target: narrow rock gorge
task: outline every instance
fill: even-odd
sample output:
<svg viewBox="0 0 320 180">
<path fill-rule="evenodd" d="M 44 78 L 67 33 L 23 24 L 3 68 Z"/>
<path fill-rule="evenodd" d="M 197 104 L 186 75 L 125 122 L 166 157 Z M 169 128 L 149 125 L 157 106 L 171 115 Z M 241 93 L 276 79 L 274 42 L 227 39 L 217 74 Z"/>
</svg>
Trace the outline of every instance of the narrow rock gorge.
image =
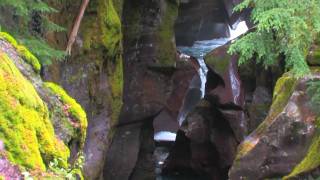
<svg viewBox="0 0 320 180">
<path fill-rule="evenodd" d="M 77 1 L 38 0 L 12 1 L 0 0 L 0 180 L 37 179 L 136 180 L 210 180 L 315 179 L 320 178 L 320 132 L 319 128 L 320 116 L 320 27 L 320 1 L 302 0 L 267 1 L 259 0 L 87 0 Z"/>
</svg>

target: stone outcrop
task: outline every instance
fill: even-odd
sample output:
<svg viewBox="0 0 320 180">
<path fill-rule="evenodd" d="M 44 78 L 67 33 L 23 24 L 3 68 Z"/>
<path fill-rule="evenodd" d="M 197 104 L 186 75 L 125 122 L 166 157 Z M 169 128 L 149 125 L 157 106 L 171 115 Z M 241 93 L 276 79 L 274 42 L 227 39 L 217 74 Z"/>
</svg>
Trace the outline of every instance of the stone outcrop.
<svg viewBox="0 0 320 180">
<path fill-rule="evenodd" d="M 124 3 L 123 15 L 124 53 L 124 86 L 123 107 L 121 112 L 119 121 L 112 144 L 109 150 L 104 171 L 104 178 L 117 180 L 128 179 L 132 173 L 136 177 L 141 174 L 140 159 L 145 157 L 139 155 L 139 151 L 143 148 L 146 136 L 142 136 L 142 129 L 146 123 L 150 123 L 156 115 L 162 111 L 164 113 L 171 113 L 169 109 L 171 107 L 166 107 L 167 100 L 172 91 L 172 76 L 175 70 L 176 64 L 176 53 L 173 26 L 177 15 L 178 5 L 176 1 L 168 0 L 155 1 L 143 0 L 126 0 Z M 150 166 L 149 172 L 153 172 L 154 166 Z M 154 136 L 149 133 L 149 138 Z M 125 157 L 125 162 L 122 158 Z"/>
<path fill-rule="evenodd" d="M 50 162 L 57 161 L 57 167 L 63 169 L 67 169 L 69 165 L 68 159 L 72 161 L 78 158 L 78 154 L 83 148 L 87 123 L 86 115 L 79 104 L 67 94 L 64 91 L 61 87 L 54 85 L 54 90 L 48 87 L 46 83 L 41 79 L 39 73 L 40 65 L 37 58 L 25 47 L 17 43 L 13 37 L 6 33 L 0 32 L 0 82 L 1 86 L 0 91 L 0 98 L 1 102 L 0 109 L 0 129 L 0 139 L 1 143 L 0 148 L 1 163 L 0 164 L 1 174 L 8 178 L 20 177 L 21 175 L 19 171 L 23 168 L 29 171 L 36 177 L 45 175 Z"/>
<path fill-rule="evenodd" d="M 54 82 L 63 86 L 69 94 L 77 100 L 84 108 L 88 115 L 88 124 L 87 137 L 84 149 L 85 158 L 84 173 L 86 179 L 96 179 L 100 177 L 103 169 L 104 162 L 113 132 L 114 127 L 117 123 L 122 103 L 123 75 L 122 48 L 122 35 L 121 18 L 123 1 L 119 0 L 91 0 L 87 8 L 72 50 L 72 55 L 61 62 L 57 62 L 43 69 L 43 76 L 48 80 Z M 56 14 L 50 15 L 50 19 L 62 26 L 71 29 L 73 22 L 77 13 L 69 13 L 72 12 L 78 12 L 81 1 L 73 0 L 68 2 L 50 1 L 51 5 L 60 12 Z M 64 49 L 67 42 L 68 32 L 47 34 L 47 38 L 50 44 L 60 49 Z"/>
<path fill-rule="evenodd" d="M 282 76 L 277 83 L 274 92 L 273 101 L 268 115 L 259 127 L 244 140 L 239 147 L 236 159 L 229 173 L 229 179 L 255 179 L 278 178 L 284 177 L 291 178 L 302 173 L 309 171 L 318 166 L 313 160 L 317 155 L 314 151 L 318 144 L 318 136 L 316 124 L 318 116 L 310 104 L 310 98 L 313 94 L 307 94 L 307 82 L 313 79 L 319 80 L 319 73 L 314 72 L 312 76 L 297 80 L 288 73 Z"/>
<path fill-rule="evenodd" d="M 202 100 L 187 117 L 185 126 L 181 129 L 184 129 L 178 135 L 175 143 L 166 162 L 164 170 L 168 172 L 174 172 L 178 170 L 182 171 L 185 170 L 193 171 L 199 174 L 206 176 L 210 179 L 226 179 L 228 167 L 232 165 L 238 143 L 233 131 L 228 122 L 220 111 L 215 105 L 215 103 L 211 103 L 210 100 Z"/>
</svg>

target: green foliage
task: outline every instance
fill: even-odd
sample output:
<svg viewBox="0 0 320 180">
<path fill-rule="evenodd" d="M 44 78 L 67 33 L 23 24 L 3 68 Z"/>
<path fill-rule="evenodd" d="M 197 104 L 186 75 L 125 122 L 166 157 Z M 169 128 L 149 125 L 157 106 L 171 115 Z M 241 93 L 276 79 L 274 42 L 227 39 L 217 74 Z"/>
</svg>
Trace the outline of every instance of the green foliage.
<svg viewBox="0 0 320 180">
<path fill-rule="evenodd" d="M 55 174 L 56 175 L 66 180 L 75 180 L 79 179 L 77 178 L 78 176 L 81 180 L 85 179 L 83 177 L 82 171 L 85 160 L 83 153 L 79 153 L 78 156 L 77 160 L 75 161 L 74 165 L 68 168 L 63 168 L 59 166 L 59 161 L 56 159 L 53 160 L 49 165 L 49 170 Z"/>
<path fill-rule="evenodd" d="M 58 11 L 51 7 L 46 3 L 41 0 L 0 0 L 0 8 L 6 9 L 6 11 L 0 13 L 0 24 L 2 31 L 6 31 L 12 33 L 16 37 L 18 41 L 32 51 L 35 56 L 40 60 L 41 64 L 50 64 L 52 60 L 59 60 L 64 59 L 65 55 L 64 51 L 57 50 L 49 46 L 42 37 L 48 32 L 55 32 L 64 31 L 65 29 L 54 23 L 50 21 L 47 17 L 48 14 L 57 12 Z"/>
<path fill-rule="evenodd" d="M 53 48 L 52 48 L 42 39 L 41 38 L 39 39 L 32 37 L 28 38 L 30 39 L 20 39 L 20 40 L 25 46 L 29 48 L 32 53 L 39 59 L 42 65 L 47 65 L 51 64 L 52 60 L 55 59 L 61 60 L 64 59 L 65 55 L 65 52 L 63 51 L 57 50 Z"/>
<path fill-rule="evenodd" d="M 258 63 L 260 62 L 267 66 L 271 65 L 276 63 L 280 55 L 284 55 L 287 70 L 291 70 L 298 76 L 308 73 L 310 71 L 305 60 L 311 46 L 320 30 L 320 1 L 318 0 L 245 0 L 235 8 L 235 11 L 240 11 L 246 8 L 253 8 L 251 18 L 254 24 L 256 24 L 256 30 L 247 34 L 235 42 L 230 47 L 229 54 L 240 53 L 240 65 L 256 57 Z"/>
<path fill-rule="evenodd" d="M 57 95 L 65 106 L 65 108 L 71 115 L 74 119 L 75 123 L 79 125 L 76 126 L 79 126 L 80 130 L 81 141 L 81 145 L 83 145 L 85 140 L 86 135 L 87 121 L 86 113 L 85 112 L 79 104 L 71 97 L 65 92 L 65 90 L 58 85 L 50 82 L 46 82 L 45 85 L 48 88 L 55 94 Z"/>
</svg>

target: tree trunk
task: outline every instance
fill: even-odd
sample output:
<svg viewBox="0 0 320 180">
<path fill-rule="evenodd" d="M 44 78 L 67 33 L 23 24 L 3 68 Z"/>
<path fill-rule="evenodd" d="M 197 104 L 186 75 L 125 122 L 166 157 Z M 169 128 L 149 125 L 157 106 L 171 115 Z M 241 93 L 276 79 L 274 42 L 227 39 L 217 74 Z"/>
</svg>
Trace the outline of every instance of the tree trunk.
<svg viewBox="0 0 320 180">
<path fill-rule="evenodd" d="M 72 47 L 76 39 L 76 37 L 78 33 L 82 19 L 83 19 L 84 13 L 88 5 L 90 0 L 82 0 L 82 2 L 79 13 L 77 17 L 70 33 L 69 38 L 66 49 L 66 53 L 69 55 L 71 55 L 71 53 Z"/>
</svg>

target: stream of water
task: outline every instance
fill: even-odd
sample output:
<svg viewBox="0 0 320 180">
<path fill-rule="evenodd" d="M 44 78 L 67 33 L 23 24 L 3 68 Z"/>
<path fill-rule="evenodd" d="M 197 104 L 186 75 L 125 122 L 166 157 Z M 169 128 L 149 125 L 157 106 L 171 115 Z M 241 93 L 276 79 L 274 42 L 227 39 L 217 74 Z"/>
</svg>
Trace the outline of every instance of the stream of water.
<svg viewBox="0 0 320 180">
<path fill-rule="evenodd" d="M 184 46 L 180 46 L 176 48 L 185 56 L 191 56 L 196 57 L 200 66 L 198 70 L 199 76 L 195 76 L 192 80 L 190 84 L 189 89 L 179 113 L 178 117 L 178 121 L 181 126 L 183 122 L 186 118 L 189 112 L 193 111 L 192 110 L 205 95 L 205 87 L 207 79 L 207 75 L 208 69 L 205 63 L 204 56 L 208 53 L 217 48 L 233 40 L 248 31 L 248 27 L 244 21 L 238 23 L 236 29 L 229 28 L 230 34 L 230 38 L 223 38 L 201 41 L 196 41 L 192 47 Z M 182 180 L 207 179 L 204 177 L 195 176 L 187 172 L 168 176 L 161 175 L 161 167 L 169 154 L 169 147 L 164 146 L 160 146 L 156 148 L 154 155 L 156 160 L 156 168 L 157 180 Z M 176 137 L 176 133 L 166 132 L 160 132 L 154 135 L 154 139 L 159 142 L 163 141 L 170 142 L 174 142 Z"/>
</svg>

